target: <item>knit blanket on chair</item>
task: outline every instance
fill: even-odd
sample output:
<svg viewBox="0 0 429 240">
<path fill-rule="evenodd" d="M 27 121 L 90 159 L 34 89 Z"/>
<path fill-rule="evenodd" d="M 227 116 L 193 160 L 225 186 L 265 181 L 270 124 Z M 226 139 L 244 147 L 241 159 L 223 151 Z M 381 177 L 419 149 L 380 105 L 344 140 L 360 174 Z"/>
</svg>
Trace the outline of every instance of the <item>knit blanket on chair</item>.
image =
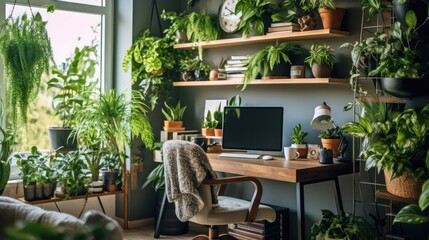
<svg viewBox="0 0 429 240">
<path fill-rule="evenodd" d="M 193 143 L 179 140 L 169 140 L 164 143 L 162 148 L 165 174 L 165 183 L 168 201 L 175 203 L 177 218 L 183 222 L 187 221 L 204 208 L 204 203 L 198 191 L 198 189 L 204 179 L 215 179 L 216 175 L 212 169 L 206 154 L 199 146 Z M 212 193 L 212 201 L 215 206 L 217 203 L 217 199 L 216 186 L 211 187 Z"/>
</svg>

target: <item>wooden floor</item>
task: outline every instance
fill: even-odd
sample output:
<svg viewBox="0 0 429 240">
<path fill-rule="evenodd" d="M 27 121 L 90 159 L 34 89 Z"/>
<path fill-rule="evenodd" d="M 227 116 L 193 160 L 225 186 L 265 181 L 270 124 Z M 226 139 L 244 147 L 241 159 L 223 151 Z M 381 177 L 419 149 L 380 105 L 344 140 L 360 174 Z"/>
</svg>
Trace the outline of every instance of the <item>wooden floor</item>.
<svg viewBox="0 0 429 240">
<path fill-rule="evenodd" d="M 154 226 L 152 225 L 148 226 L 130 229 L 124 231 L 125 236 L 124 240 L 137 240 L 152 239 L 156 239 L 152 236 L 154 236 Z M 184 235 L 173 236 L 169 236 L 161 235 L 159 239 L 164 240 L 188 240 L 199 234 L 201 234 L 201 232 L 196 233 L 192 232 L 192 228 L 189 233 Z"/>
</svg>

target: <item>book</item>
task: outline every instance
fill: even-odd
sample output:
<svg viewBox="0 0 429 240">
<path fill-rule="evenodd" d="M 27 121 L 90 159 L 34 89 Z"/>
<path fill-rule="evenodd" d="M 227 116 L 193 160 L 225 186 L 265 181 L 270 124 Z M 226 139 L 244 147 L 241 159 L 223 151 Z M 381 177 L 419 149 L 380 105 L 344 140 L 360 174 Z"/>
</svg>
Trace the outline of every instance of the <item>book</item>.
<svg viewBox="0 0 429 240">
<path fill-rule="evenodd" d="M 281 22 L 277 23 L 271 23 L 271 27 L 277 27 L 292 26 L 299 26 L 299 24 L 291 22 Z"/>
<path fill-rule="evenodd" d="M 243 78 L 245 74 L 243 73 L 227 73 L 226 77 L 227 76 L 229 78 Z"/>
<path fill-rule="evenodd" d="M 225 70 L 228 74 L 228 72 L 239 71 L 246 71 L 247 69 L 247 67 L 225 67 Z"/>
<path fill-rule="evenodd" d="M 270 32 L 267 33 L 267 35 L 274 34 L 290 33 L 293 32 L 300 32 L 300 30 L 286 30 L 284 31 Z"/>
<path fill-rule="evenodd" d="M 284 27 L 270 27 L 268 28 L 268 32 L 275 32 L 289 30 L 294 30 L 299 31 L 300 29 L 300 27 L 292 26 L 286 26 Z"/>
<path fill-rule="evenodd" d="M 249 56 L 242 55 L 240 56 L 230 56 L 230 60 L 245 60 L 249 59 Z"/>
<path fill-rule="evenodd" d="M 228 64 L 224 65 L 225 68 L 232 67 L 242 67 L 246 65 L 246 63 L 238 63 L 234 64 Z"/>
<path fill-rule="evenodd" d="M 226 63 L 227 65 L 236 64 L 245 64 L 247 59 L 245 60 L 227 60 Z"/>
</svg>

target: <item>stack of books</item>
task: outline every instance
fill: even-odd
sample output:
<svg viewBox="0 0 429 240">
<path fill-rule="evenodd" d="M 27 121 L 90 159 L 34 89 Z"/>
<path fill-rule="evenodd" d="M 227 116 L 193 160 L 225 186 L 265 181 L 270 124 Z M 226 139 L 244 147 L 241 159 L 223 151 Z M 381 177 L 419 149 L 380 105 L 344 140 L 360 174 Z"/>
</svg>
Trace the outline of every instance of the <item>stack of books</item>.
<svg viewBox="0 0 429 240">
<path fill-rule="evenodd" d="M 278 23 L 273 23 L 272 22 L 271 27 L 268 28 L 268 33 L 266 34 L 274 34 L 283 33 L 298 32 L 300 31 L 300 27 L 297 23 L 289 22 L 282 22 Z"/>
<path fill-rule="evenodd" d="M 224 66 L 225 73 L 228 80 L 238 79 L 242 79 L 244 76 L 244 72 L 246 71 L 247 67 L 245 66 L 249 58 L 248 56 L 231 56 L 230 58 L 226 60 L 226 64 Z"/>
<path fill-rule="evenodd" d="M 228 233 L 233 236 L 240 240 L 284 240 L 289 239 L 289 226 L 288 222 L 289 218 L 289 210 L 290 209 L 286 208 L 267 204 L 263 204 L 269 206 L 273 208 L 276 212 L 276 219 L 272 224 L 267 221 L 256 221 L 252 223 L 248 224 L 241 223 L 237 224 L 228 224 Z"/>
</svg>

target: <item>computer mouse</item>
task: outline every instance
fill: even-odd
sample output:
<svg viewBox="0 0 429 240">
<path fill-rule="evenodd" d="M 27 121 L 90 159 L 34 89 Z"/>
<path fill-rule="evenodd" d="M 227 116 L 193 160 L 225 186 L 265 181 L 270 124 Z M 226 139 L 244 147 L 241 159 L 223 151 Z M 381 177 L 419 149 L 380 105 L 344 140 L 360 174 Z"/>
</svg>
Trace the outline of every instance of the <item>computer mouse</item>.
<svg viewBox="0 0 429 240">
<path fill-rule="evenodd" d="M 269 155 L 266 155 L 261 158 L 264 160 L 272 160 L 273 158 L 273 157 Z"/>
</svg>

